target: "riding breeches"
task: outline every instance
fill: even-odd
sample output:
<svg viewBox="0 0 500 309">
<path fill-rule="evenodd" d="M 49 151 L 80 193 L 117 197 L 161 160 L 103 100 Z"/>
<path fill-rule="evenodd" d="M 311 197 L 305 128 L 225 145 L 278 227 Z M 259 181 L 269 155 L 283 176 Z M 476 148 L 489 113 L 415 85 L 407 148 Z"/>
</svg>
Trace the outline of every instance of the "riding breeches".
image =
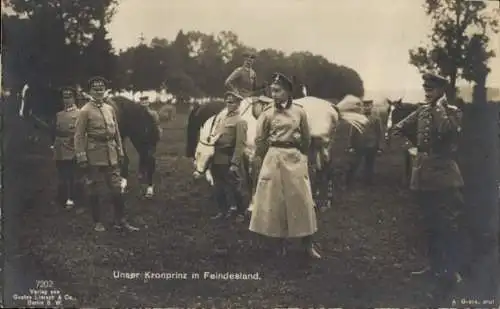
<svg viewBox="0 0 500 309">
<path fill-rule="evenodd" d="M 443 190 L 416 191 L 416 199 L 423 216 L 424 222 L 424 228 L 427 238 L 429 259 L 433 270 L 437 272 L 448 271 L 452 273 L 459 270 L 462 265 L 462 258 L 461 247 L 463 247 L 463 240 L 460 234 L 460 228 L 464 204 L 461 192 L 456 187 Z"/>
<path fill-rule="evenodd" d="M 225 164 L 213 164 L 211 170 L 214 180 L 215 196 L 221 212 L 225 212 L 232 206 L 236 207 L 241 212 L 243 212 L 245 207 L 243 197 L 243 180 L 241 176 L 241 171 L 236 173 L 229 170 L 229 165 Z"/>
</svg>

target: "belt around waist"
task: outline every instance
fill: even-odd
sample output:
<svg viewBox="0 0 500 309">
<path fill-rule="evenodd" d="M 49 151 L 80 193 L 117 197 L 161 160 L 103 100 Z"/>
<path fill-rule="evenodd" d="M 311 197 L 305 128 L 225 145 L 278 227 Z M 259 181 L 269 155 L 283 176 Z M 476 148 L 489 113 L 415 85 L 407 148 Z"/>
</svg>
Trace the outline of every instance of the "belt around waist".
<svg viewBox="0 0 500 309">
<path fill-rule="evenodd" d="M 271 147 L 282 148 L 294 148 L 298 149 L 299 148 L 297 144 L 290 142 L 271 142 L 269 146 Z"/>
</svg>

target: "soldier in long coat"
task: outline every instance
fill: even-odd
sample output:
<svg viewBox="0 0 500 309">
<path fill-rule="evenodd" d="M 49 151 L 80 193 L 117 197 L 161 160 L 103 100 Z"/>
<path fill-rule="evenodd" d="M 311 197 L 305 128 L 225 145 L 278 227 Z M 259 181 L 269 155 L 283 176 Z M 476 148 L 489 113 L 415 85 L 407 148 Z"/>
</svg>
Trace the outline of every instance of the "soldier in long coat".
<svg viewBox="0 0 500 309">
<path fill-rule="evenodd" d="M 256 88 L 256 73 L 252 67 L 256 57 L 254 53 L 248 52 L 244 54 L 245 59 L 243 65 L 235 69 L 229 76 L 225 81 L 225 85 L 228 90 L 236 93 L 240 96 L 244 98 L 248 97 L 252 95 Z"/>
<path fill-rule="evenodd" d="M 348 150 L 352 155 L 346 177 L 346 185 L 351 185 L 356 172 L 360 164 L 364 159 L 365 177 L 365 184 L 372 184 L 375 165 L 375 161 L 378 154 L 382 153 L 382 143 L 384 140 L 384 131 L 382 126 L 382 122 L 379 116 L 373 113 L 373 100 L 368 100 L 363 102 L 363 112 L 369 120 L 369 123 L 365 131 L 362 133 L 352 128 L 350 129 L 349 142 L 349 146 Z"/>
<path fill-rule="evenodd" d="M 306 252 L 311 258 L 321 258 L 313 245 L 312 236 L 317 230 L 317 223 L 308 170 L 308 155 L 311 139 L 306 114 L 302 107 L 292 101 L 293 84 L 288 78 L 278 72 L 273 77 L 271 91 L 274 102 L 265 109 L 259 117 L 257 127 L 255 159 L 258 163 L 254 166 L 261 166 L 254 198 L 254 205 L 249 230 L 263 235 L 280 239 L 280 248 L 277 254 L 286 254 L 284 238 L 301 238 Z"/>
<path fill-rule="evenodd" d="M 124 215 L 125 202 L 121 192 L 120 183 L 121 179 L 119 166 L 124 154 L 115 111 L 110 104 L 106 104 L 104 96 L 105 90 L 105 80 L 99 76 L 89 80 L 90 95 L 95 99 L 86 103 L 81 109 L 76 123 L 75 146 L 77 162 L 85 172 L 88 184 L 89 201 L 91 205 L 93 218 L 95 223 L 94 230 L 100 232 L 105 231 L 100 214 L 100 202 L 105 193 L 106 188 L 110 189 L 114 206 L 115 228 L 120 229 L 124 228 L 130 231 L 139 230 L 127 222 Z"/>
<path fill-rule="evenodd" d="M 424 215 L 428 239 L 430 267 L 417 273 L 421 273 L 431 270 L 433 274 L 444 281 L 447 286 L 461 281 L 459 270 L 462 265 L 460 261 L 461 255 L 459 250 L 460 240 L 458 233 L 458 219 L 463 207 L 463 199 L 460 189 L 464 184 L 460 170 L 454 158 L 458 137 L 461 130 L 461 111 L 456 107 L 448 104 L 445 94 L 447 80 L 443 77 L 433 74 L 427 73 L 423 75 L 426 104 L 422 105 L 414 112 L 393 127 L 394 132 L 402 132 L 410 128 L 417 129 L 417 155 L 413 161 L 410 187 L 416 194 L 417 202 Z"/>
<path fill-rule="evenodd" d="M 217 131 L 218 138 L 214 145 L 215 150 L 212 162 L 211 171 L 214 179 L 215 193 L 216 199 L 219 206 L 219 212 L 213 219 L 222 218 L 225 214 L 228 218 L 235 210 L 237 221 L 243 221 L 244 217 L 245 207 L 243 197 L 243 179 L 242 175 L 244 158 L 244 151 L 246 146 L 247 132 L 247 125 L 246 121 L 242 119 L 238 112 L 239 105 L 243 98 L 236 93 L 227 91 L 224 95 L 228 110 L 227 114 L 218 126 Z"/>
</svg>

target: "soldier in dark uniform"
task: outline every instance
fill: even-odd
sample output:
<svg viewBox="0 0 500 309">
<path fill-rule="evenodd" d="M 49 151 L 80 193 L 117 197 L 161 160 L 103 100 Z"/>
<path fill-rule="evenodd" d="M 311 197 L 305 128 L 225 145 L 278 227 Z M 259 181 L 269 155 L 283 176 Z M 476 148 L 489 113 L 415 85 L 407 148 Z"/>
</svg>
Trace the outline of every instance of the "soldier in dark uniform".
<svg viewBox="0 0 500 309">
<path fill-rule="evenodd" d="M 228 90 L 237 93 L 240 97 L 246 98 L 252 95 L 256 88 L 256 73 L 252 67 L 256 57 L 254 53 L 250 52 L 246 52 L 244 55 L 245 59 L 243 65 L 235 69 L 225 81 L 225 85 Z"/>
<path fill-rule="evenodd" d="M 212 162 L 211 172 L 213 176 L 217 202 L 219 206 L 219 213 L 213 218 L 221 218 L 224 214 L 231 215 L 231 210 L 235 208 L 237 221 L 243 221 L 244 217 L 245 208 L 242 191 L 243 187 L 242 173 L 244 156 L 244 151 L 246 146 L 247 132 L 247 123 L 239 116 L 238 109 L 240 103 L 243 98 L 236 93 L 232 92 L 226 92 L 225 96 L 228 112 L 225 118 L 221 122 L 217 129 L 219 137 L 215 143 L 215 150 Z"/>
<path fill-rule="evenodd" d="M 346 185 L 351 185 L 356 172 L 363 159 L 365 162 L 365 184 L 372 184 L 376 155 L 382 152 L 382 146 L 381 144 L 384 139 L 384 131 L 382 126 L 382 122 L 379 116 L 373 113 L 373 100 L 368 100 L 363 102 L 363 112 L 369 120 L 369 123 L 366 129 L 363 133 L 359 133 L 359 131 L 352 128 L 350 130 L 348 152 L 352 154 L 351 159 L 346 177 Z"/>
<path fill-rule="evenodd" d="M 130 231 L 139 230 L 127 222 L 124 216 L 125 201 L 121 193 L 120 183 L 121 179 L 119 165 L 124 156 L 116 115 L 113 107 L 105 102 L 104 94 L 106 87 L 104 78 L 96 77 L 89 80 L 90 95 L 94 98 L 81 108 L 76 125 L 75 142 L 76 158 L 79 165 L 84 169 L 88 182 L 88 192 L 95 224 L 94 230 L 99 232 L 106 231 L 100 216 L 100 207 L 99 203 L 104 194 L 106 187 L 111 190 L 114 207 L 115 222 L 114 226 L 118 229 L 124 228 Z"/>
<path fill-rule="evenodd" d="M 426 104 L 422 105 L 414 112 L 393 127 L 394 132 L 404 132 L 410 128 L 417 131 L 417 155 L 413 161 L 410 187 L 416 194 L 417 201 L 423 213 L 427 231 L 430 267 L 414 274 L 421 273 L 430 270 L 449 287 L 461 281 L 459 270 L 461 266 L 459 247 L 460 240 L 458 234 L 458 218 L 463 208 L 463 199 L 460 189 L 464 184 L 460 170 L 454 158 L 458 135 L 461 130 L 461 111 L 456 107 L 448 104 L 445 94 L 447 80 L 443 77 L 429 73 L 423 75 Z"/>
<path fill-rule="evenodd" d="M 62 88 L 62 94 L 64 106 L 64 110 L 57 113 L 56 117 L 54 151 L 56 166 L 58 173 L 58 188 L 57 201 L 59 205 L 64 206 L 68 209 L 73 208 L 77 186 L 77 167 L 75 157 L 74 138 L 76 121 L 79 111 L 75 103 L 76 95 L 76 91 L 69 87 Z"/>
</svg>

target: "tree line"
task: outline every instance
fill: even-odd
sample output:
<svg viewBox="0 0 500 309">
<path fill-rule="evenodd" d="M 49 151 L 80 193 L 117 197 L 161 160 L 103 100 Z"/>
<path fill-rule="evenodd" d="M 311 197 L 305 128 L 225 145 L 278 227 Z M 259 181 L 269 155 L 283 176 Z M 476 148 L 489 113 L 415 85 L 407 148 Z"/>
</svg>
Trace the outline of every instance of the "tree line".
<svg viewBox="0 0 500 309">
<path fill-rule="evenodd" d="M 100 75 L 108 79 L 115 90 L 128 89 L 138 91 L 158 89 L 165 85 L 168 92 L 178 97 L 220 97 L 224 91 L 224 81 L 234 69 L 243 63 L 243 53 L 250 50 L 256 52 L 257 58 L 254 67 L 257 73 L 258 84 L 262 84 L 275 72 L 281 72 L 307 85 L 310 93 L 319 97 L 340 99 L 347 94 L 362 96 L 364 91 L 361 76 L 351 68 L 330 62 L 324 57 L 307 52 L 295 52 L 288 55 L 276 49 L 257 50 L 242 43 L 236 34 L 230 31 L 223 31 L 217 34 L 206 34 L 198 31 L 184 32 L 180 30 L 173 42 L 163 38 L 155 38 L 148 42 L 141 40 L 136 46 L 114 52 L 105 26 L 111 21 L 118 4 L 117 0 L 90 1 L 86 0 L 62 0 L 8 0 L 3 3 L 13 14 L 2 13 L 2 55 L 4 60 L 3 73 L 4 85 L 18 91 L 26 82 L 47 84 L 54 87 L 80 84 L 84 87 L 89 76 Z"/>
<path fill-rule="evenodd" d="M 235 68 L 243 64 L 245 51 L 253 51 L 257 55 L 254 67 L 257 73 L 257 85 L 263 85 L 274 72 L 281 72 L 306 85 L 309 92 L 319 97 L 334 98 L 342 98 L 347 94 L 363 96 L 363 83 L 361 77 L 351 68 L 329 62 L 326 58 L 307 52 L 296 52 L 286 55 L 281 51 L 273 49 L 265 49 L 258 51 L 240 42 L 236 34 L 230 31 L 223 31 L 216 35 L 194 31 L 185 33 L 181 30 L 172 42 L 159 38 L 153 38 L 149 44 L 142 42 L 137 46 L 129 48 L 118 54 L 115 80 L 119 88 L 129 87 L 138 90 L 157 89 L 165 85 L 170 93 L 180 96 L 188 95 L 194 97 L 213 97 L 220 96 L 224 91 L 224 81 Z"/>
<path fill-rule="evenodd" d="M 457 92 L 456 85 L 459 78 L 474 83 L 473 101 L 480 102 L 486 102 L 486 79 L 491 70 L 487 61 L 495 55 L 494 51 L 488 46 L 491 40 L 499 32 L 499 20 L 500 8 L 489 7 L 486 1 L 448 0 L 424 0 L 422 6 L 426 14 L 430 18 L 432 27 L 428 35 L 428 41 L 425 45 L 409 50 L 410 64 L 416 66 L 420 71 L 429 70 L 434 70 L 449 79 L 450 83 L 448 96 L 454 98 Z"/>
<path fill-rule="evenodd" d="M 26 82 L 48 84 L 54 87 L 79 84 L 83 86 L 91 75 L 100 75 L 112 81 L 112 86 L 115 90 L 130 88 L 136 91 L 158 89 L 164 85 L 168 88 L 168 92 L 178 97 L 193 97 L 220 96 L 224 90 L 224 80 L 236 67 L 242 64 L 244 51 L 250 50 L 258 53 L 255 67 L 259 84 L 263 83 L 273 73 L 278 71 L 297 78 L 300 82 L 307 85 L 310 94 L 318 97 L 339 99 L 348 94 L 362 97 L 364 93 L 362 77 L 351 68 L 330 62 L 322 56 L 299 50 L 286 56 L 282 51 L 271 49 L 257 50 L 242 43 L 236 34 L 230 31 L 223 31 L 217 34 L 208 34 L 197 31 L 179 32 L 173 42 L 163 38 L 153 38 L 149 43 L 141 39 L 136 46 L 118 51 L 113 50 L 106 28 L 113 17 L 119 4 L 118 0 L 89 1 L 85 0 L 3 0 L 2 29 L 3 85 L 18 91 Z M 487 62 L 495 54 L 488 47 L 491 35 L 499 32 L 498 17 L 481 1 L 449 0 L 424 0 L 423 8 L 432 21 L 428 44 L 409 50 L 409 62 L 422 71 L 431 68 L 451 80 L 450 95 L 456 94 L 456 83 L 459 78 L 476 83 L 476 89 L 484 89 L 486 78 L 490 71 Z"/>
</svg>

